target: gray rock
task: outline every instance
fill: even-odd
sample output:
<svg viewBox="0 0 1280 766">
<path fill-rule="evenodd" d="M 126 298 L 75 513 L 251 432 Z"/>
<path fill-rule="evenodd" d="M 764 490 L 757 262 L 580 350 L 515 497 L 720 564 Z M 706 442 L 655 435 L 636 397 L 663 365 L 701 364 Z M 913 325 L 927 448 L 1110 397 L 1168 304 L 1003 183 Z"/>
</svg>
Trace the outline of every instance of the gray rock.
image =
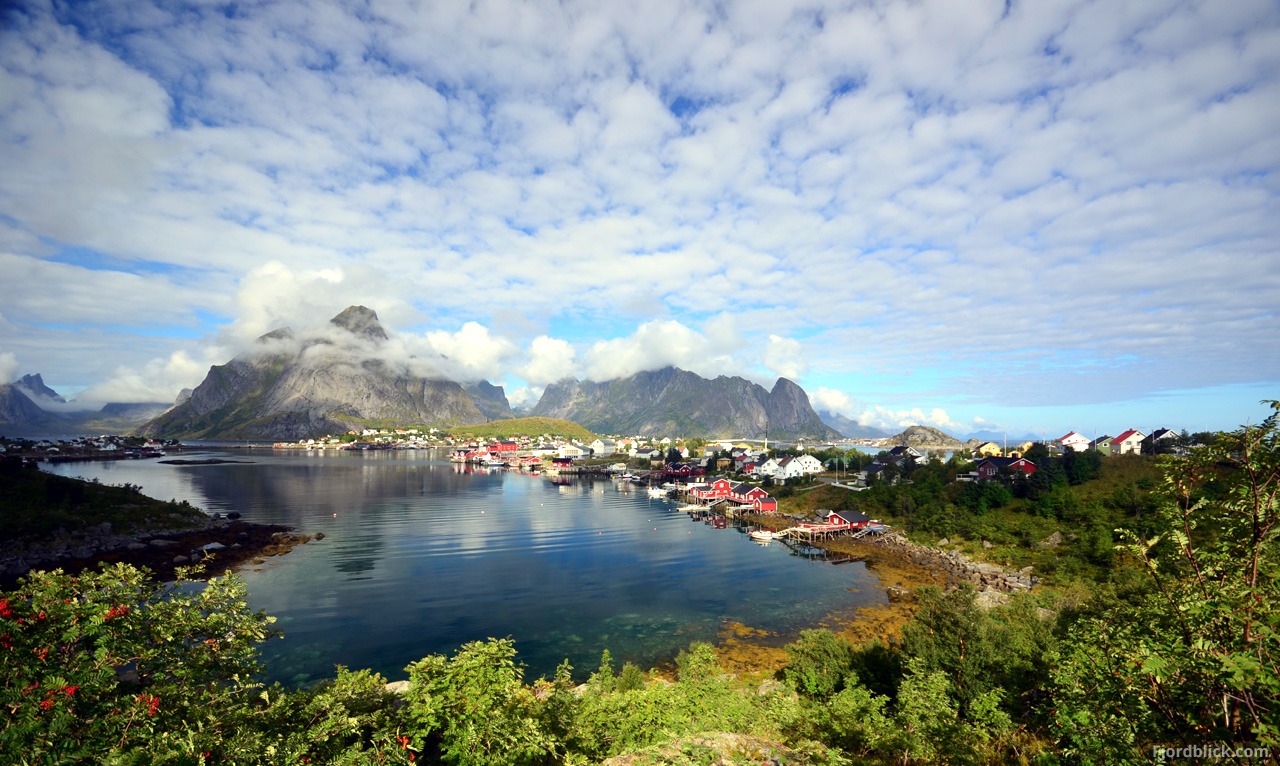
<svg viewBox="0 0 1280 766">
<path fill-rule="evenodd" d="M 1053 534 L 1036 544 L 1037 548 L 1055 547 L 1063 542 L 1063 535 L 1059 532 L 1054 532 Z"/>
<path fill-rule="evenodd" d="M 177 556 L 171 561 L 175 565 L 184 565 L 190 563 L 190 559 L 186 556 Z"/>
<path fill-rule="evenodd" d="M 982 540 L 981 543 L 982 548 L 990 550 L 994 547 L 993 544 L 986 540 Z"/>
<path fill-rule="evenodd" d="M 163 539 L 152 539 L 147 544 L 154 548 L 161 549 L 171 548 L 179 545 L 175 541 Z"/>
<path fill-rule="evenodd" d="M 991 590 L 983 590 L 975 596 L 974 602 L 977 607 L 984 610 L 989 610 L 997 606 L 1008 603 L 1009 598 L 1007 594 Z"/>
<path fill-rule="evenodd" d="M 410 682 L 406 680 L 397 681 L 389 682 L 385 684 L 385 690 L 393 694 L 400 695 L 406 694 L 410 686 Z"/>
</svg>

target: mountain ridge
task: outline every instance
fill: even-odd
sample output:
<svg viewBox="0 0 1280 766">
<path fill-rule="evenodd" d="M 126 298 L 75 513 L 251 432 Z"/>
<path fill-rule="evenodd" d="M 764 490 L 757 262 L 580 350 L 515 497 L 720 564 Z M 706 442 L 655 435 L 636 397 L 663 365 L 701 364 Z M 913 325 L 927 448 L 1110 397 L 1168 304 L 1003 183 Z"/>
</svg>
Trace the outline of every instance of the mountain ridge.
<svg viewBox="0 0 1280 766">
<path fill-rule="evenodd" d="M 779 378 L 771 391 L 743 378 L 722 376 L 709 380 L 689 371 L 669 366 L 651 371 L 642 371 L 624 378 L 598 382 L 566 378 L 548 385 L 530 415 L 572 420 L 597 433 L 724 438 L 728 437 L 786 439 L 791 438 L 838 438 L 840 434 L 819 420 L 802 388 L 786 378 Z"/>
<path fill-rule="evenodd" d="M 373 311 L 363 306 L 351 306 L 332 318 L 327 329 L 299 335 L 285 327 L 260 336 L 255 348 L 222 365 L 212 366 L 204 381 L 184 400 L 140 429 L 143 434 L 176 438 L 284 439 L 310 438 L 347 431 L 359 423 L 443 426 L 469 425 L 512 416 L 501 386 L 474 384 L 474 396 L 456 382 L 419 376 L 378 356 L 379 348 L 390 338 Z"/>
</svg>

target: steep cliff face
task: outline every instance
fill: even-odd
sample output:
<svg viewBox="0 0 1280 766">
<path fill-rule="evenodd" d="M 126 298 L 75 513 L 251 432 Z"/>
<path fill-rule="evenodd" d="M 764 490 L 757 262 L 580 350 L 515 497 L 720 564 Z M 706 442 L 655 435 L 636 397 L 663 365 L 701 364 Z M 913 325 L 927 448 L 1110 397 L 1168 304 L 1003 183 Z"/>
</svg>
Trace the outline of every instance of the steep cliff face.
<svg viewBox="0 0 1280 766">
<path fill-rule="evenodd" d="M 65 404 L 67 400 L 45 384 L 39 373 L 25 375 L 12 384 L 38 405 L 42 400 L 47 402 Z"/>
<path fill-rule="evenodd" d="M 0 384 L 0 434 L 15 435 L 24 435 L 32 429 L 38 429 L 47 425 L 56 420 L 34 403 L 28 395 L 16 384 Z"/>
<path fill-rule="evenodd" d="M 509 419 L 514 417 L 509 401 L 502 386 L 497 386 L 485 381 L 465 385 L 464 389 L 484 416 L 491 420 Z"/>
<path fill-rule="evenodd" d="M 332 319 L 328 331 L 299 339 L 289 330 L 278 330 L 261 337 L 257 349 L 211 369 L 207 377 L 186 399 L 142 428 L 144 433 L 167 437 L 290 440 L 341 432 L 366 423 L 385 425 L 418 424 L 442 426 L 481 423 L 490 420 L 458 382 L 421 378 L 378 357 L 379 346 L 389 338 L 372 310 L 354 305 Z M 491 386 L 484 406 L 497 412 L 506 401 L 499 388 Z"/>
<path fill-rule="evenodd" d="M 716 437 L 771 438 L 835 438 L 839 435 L 821 422 L 811 408 L 806 394 L 792 382 L 780 378 L 772 393 L 744 378 L 720 376 L 711 381 L 688 371 L 670 367 L 605 382 L 565 380 L 547 386 L 532 415 L 570 419 L 598 433 Z"/>
</svg>

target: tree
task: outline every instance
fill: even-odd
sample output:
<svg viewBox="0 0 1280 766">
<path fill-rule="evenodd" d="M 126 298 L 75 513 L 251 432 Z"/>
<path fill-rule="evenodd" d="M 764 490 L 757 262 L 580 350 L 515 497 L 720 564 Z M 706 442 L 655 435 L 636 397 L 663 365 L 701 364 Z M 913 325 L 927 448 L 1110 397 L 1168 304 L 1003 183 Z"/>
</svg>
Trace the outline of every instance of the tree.
<svg viewBox="0 0 1280 766">
<path fill-rule="evenodd" d="M 1280 402 L 1271 401 L 1272 414 L 1257 427 L 1244 427 L 1185 457 L 1165 457 L 1165 498 L 1158 511 L 1158 534 L 1148 538 L 1121 529 L 1122 544 L 1116 549 L 1130 556 L 1147 576 L 1148 587 L 1131 601 L 1121 602 L 1075 624 L 1063 646 L 1067 647 L 1054 675 L 1057 728 L 1064 751 L 1086 760 L 1119 763 L 1148 761 L 1152 746 L 1217 744 L 1232 747 L 1259 745 L 1280 752 L 1280 561 L 1276 548 L 1280 515 Z"/>
<path fill-rule="evenodd" d="M 1023 456 L 1027 460 L 1038 466 L 1049 458 L 1050 454 L 1046 445 L 1041 442 L 1037 442 L 1027 449 Z"/>
<path fill-rule="evenodd" d="M 409 666 L 410 686 L 406 694 L 411 717 L 422 727 L 418 735 L 439 734 L 443 760 L 462 766 L 499 766 L 539 762 L 553 753 L 556 745 L 554 737 L 544 729 L 537 715 L 537 702 L 530 689 L 522 684 L 522 667 L 516 663 L 514 644 L 509 638 L 467 643 L 450 659 L 440 655 L 431 655 Z"/>
</svg>

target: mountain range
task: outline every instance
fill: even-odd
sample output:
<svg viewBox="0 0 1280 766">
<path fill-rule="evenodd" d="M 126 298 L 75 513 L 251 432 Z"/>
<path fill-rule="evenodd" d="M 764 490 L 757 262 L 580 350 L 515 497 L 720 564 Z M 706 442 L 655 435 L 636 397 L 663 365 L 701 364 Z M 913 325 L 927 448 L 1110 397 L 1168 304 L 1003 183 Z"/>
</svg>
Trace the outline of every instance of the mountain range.
<svg viewBox="0 0 1280 766">
<path fill-rule="evenodd" d="M 817 413 L 822 422 L 826 424 L 843 436 L 849 438 L 883 438 L 891 435 L 888 430 L 874 426 L 863 424 L 856 420 L 824 410 Z"/>
<path fill-rule="evenodd" d="M 433 373 L 423 361 L 409 358 L 393 345 L 374 311 L 362 306 L 350 306 L 321 327 L 298 332 L 284 327 L 259 337 L 251 349 L 223 364 L 211 367 L 203 382 L 193 390 L 183 390 L 173 404 L 111 404 L 89 417 L 55 411 L 64 400 L 35 374 L 0 388 L 0 432 L 11 435 L 75 432 L 77 422 L 114 423 L 144 435 L 170 438 L 248 440 L 292 440 L 345 432 L 353 428 L 422 425 L 442 427 L 478 424 L 515 416 L 502 387 L 486 381 L 459 383 Z M 786 378 L 778 378 L 771 390 L 741 377 L 704 378 L 690 371 L 669 367 L 602 382 L 565 379 L 548 385 L 530 415 L 568 419 L 596 433 L 783 440 L 833 440 L 846 436 L 885 436 L 884 432 L 836 415 L 818 416 L 802 388 Z"/>
<path fill-rule="evenodd" d="M 647 436 L 663 435 L 785 439 L 837 439 L 841 434 L 822 422 L 812 408 L 806 393 L 789 379 L 779 378 L 771 391 L 743 378 L 720 376 L 712 380 L 671 366 L 654 371 L 640 372 L 628 377 L 602 382 L 567 379 L 548 385 L 531 415 L 569 419 L 599 433 L 632 434 Z"/>
<path fill-rule="evenodd" d="M 168 403 L 109 403 L 96 410 L 44 409 L 68 404 L 65 399 L 47 386 L 39 373 L 25 376 L 9 384 L 0 384 L 0 433 L 9 436 L 33 436 L 88 433 L 119 433 L 131 431 L 169 408 Z"/>
<path fill-rule="evenodd" d="M 213 366 L 202 383 L 185 400 L 141 428 L 142 434 L 177 438 L 291 440 L 345 432 L 355 427 L 413 424 L 435 426 L 478 424 L 512 415 L 503 390 L 486 382 L 465 388 L 457 382 L 414 374 L 407 366 L 379 356 L 388 338 L 374 311 L 362 306 L 352 306 L 335 316 L 325 328 L 298 336 L 287 327 L 260 336 L 255 348 L 222 365 Z"/>
</svg>

